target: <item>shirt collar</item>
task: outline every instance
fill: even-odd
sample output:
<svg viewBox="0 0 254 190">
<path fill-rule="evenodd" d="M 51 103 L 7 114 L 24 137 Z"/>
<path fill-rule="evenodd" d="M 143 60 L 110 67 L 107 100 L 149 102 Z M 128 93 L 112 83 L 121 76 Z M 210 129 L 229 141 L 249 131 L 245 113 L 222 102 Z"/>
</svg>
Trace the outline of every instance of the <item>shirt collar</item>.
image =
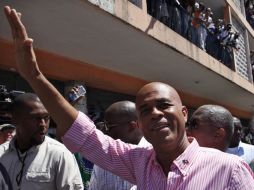
<svg viewBox="0 0 254 190">
<path fill-rule="evenodd" d="M 238 145 L 238 146 L 232 148 L 228 148 L 227 151 L 227 152 L 230 151 L 228 152 L 232 152 L 236 153 L 242 149 L 243 149 L 243 144 L 241 140 Z"/>
<path fill-rule="evenodd" d="M 200 147 L 198 143 L 195 138 L 191 137 L 188 137 L 188 142 L 189 140 L 190 144 L 181 155 L 178 156 L 173 162 L 171 166 L 171 169 L 178 169 L 183 176 L 185 176 L 187 175 L 189 170 L 191 166 L 194 162 L 198 155 L 199 147 Z M 161 167 L 156 158 L 156 154 L 154 151 L 154 154 L 152 156 L 153 163 L 157 166 L 159 166 Z"/>
<path fill-rule="evenodd" d="M 240 141 L 238 147 L 243 147 L 243 145 L 242 141 Z"/>
<path fill-rule="evenodd" d="M 188 172 L 190 167 L 193 163 L 197 156 L 197 153 L 199 149 L 199 145 L 195 138 L 191 137 L 188 137 L 190 144 L 181 155 L 178 156 L 173 162 L 173 163 L 176 167 L 180 171 L 183 176 L 186 176 Z"/>
<path fill-rule="evenodd" d="M 14 136 L 10 142 L 9 145 L 9 150 L 17 151 L 16 144 L 15 146 L 16 136 Z M 42 144 L 36 146 L 32 146 L 27 152 L 28 153 L 38 150 L 41 145 L 46 141 L 47 136 L 45 136 L 45 138 Z"/>
</svg>

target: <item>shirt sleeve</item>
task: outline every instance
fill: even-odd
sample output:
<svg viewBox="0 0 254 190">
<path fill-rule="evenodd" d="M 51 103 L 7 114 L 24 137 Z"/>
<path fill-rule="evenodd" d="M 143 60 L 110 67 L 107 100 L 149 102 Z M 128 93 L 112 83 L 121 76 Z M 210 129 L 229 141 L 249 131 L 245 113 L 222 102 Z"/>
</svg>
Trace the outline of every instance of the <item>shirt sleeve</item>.
<svg viewBox="0 0 254 190">
<path fill-rule="evenodd" d="M 80 152 L 82 156 L 104 169 L 109 171 L 136 185 L 135 172 L 133 158 L 140 156 L 138 155 L 132 155 L 137 151 L 133 151 L 137 146 L 125 143 L 119 140 L 115 140 L 108 136 L 103 134 L 101 131 L 97 130 L 94 124 L 86 115 L 81 112 L 79 112 L 78 116 L 72 126 L 67 132 L 62 139 L 67 148 L 73 152 Z"/>
<path fill-rule="evenodd" d="M 233 170 L 232 177 L 231 176 L 230 186 L 232 190 L 247 190 L 254 189 L 254 175 L 247 163 L 244 161 L 242 160 L 237 163 L 239 164 L 236 164 Z"/>
</svg>

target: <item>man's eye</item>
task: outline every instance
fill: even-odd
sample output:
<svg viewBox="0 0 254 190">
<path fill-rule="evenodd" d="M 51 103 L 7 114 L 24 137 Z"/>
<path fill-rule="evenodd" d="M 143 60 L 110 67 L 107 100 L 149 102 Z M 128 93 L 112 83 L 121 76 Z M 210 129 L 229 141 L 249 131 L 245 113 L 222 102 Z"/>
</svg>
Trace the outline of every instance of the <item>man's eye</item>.
<svg viewBox="0 0 254 190">
<path fill-rule="evenodd" d="M 33 119 L 37 121 L 39 121 L 43 119 L 46 121 L 44 122 L 48 122 L 50 120 L 50 116 L 46 115 L 48 116 L 32 116 L 32 120 Z"/>
<path fill-rule="evenodd" d="M 197 129 L 198 127 L 197 122 L 194 120 L 188 123 L 188 128 L 191 130 Z"/>
<path fill-rule="evenodd" d="M 45 121 L 49 121 L 50 120 L 50 116 L 48 115 L 44 117 Z"/>
<path fill-rule="evenodd" d="M 149 113 L 149 108 L 145 108 L 140 110 L 141 115 L 145 115 Z"/>
<path fill-rule="evenodd" d="M 157 106 L 161 109 L 165 109 L 170 107 L 172 105 L 166 102 L 165 102 L 160 104 Z"/>
</svg>

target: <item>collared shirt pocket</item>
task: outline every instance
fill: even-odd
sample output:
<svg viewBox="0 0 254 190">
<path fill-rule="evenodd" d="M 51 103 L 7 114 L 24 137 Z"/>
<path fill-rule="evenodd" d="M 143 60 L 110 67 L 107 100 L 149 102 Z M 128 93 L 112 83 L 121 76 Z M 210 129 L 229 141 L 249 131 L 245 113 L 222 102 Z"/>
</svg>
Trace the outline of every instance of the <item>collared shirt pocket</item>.
<svg viewBox="0 0 254 190">
<path fill-rule="evenodd" d="M 37 171 L 39 170 L 31 170 L 33 171 L 28 171 L 26 175 L 26 180 L 32 182 L 36 182 L 47 183 L 53 181 L 54 176 L 51 176 L 50 171 L 46 170 L 42 171 L 44 170 Z"/>
</svg>

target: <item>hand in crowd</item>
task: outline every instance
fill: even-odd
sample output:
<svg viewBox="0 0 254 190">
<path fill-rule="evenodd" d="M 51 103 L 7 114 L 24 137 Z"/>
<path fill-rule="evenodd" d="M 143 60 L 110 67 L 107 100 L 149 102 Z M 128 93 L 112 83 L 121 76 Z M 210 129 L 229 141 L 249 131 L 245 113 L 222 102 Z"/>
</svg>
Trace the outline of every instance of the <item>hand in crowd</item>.
<svg viewBox="0 0 254 190">
<path fill-rule="evenodd" d="M 4 7 L 5 14 L 11 27 L 14 45 L 15 46 L 16 64 L 18 70 L 21 76 L 28 80 L 29 78 L 38 76 L 40 73 L 33 48 L 33 39 L 29 38 L 27 34 L 26 29 L 21 20 L 21 13 L 17 12 L 15 9 L 11 9 L 8 5 Z"/>
<path fill-rule="evenodd" d="M 74 86 L 68 93 L 68 100 L 71 104 L 71 105 L 75 106 L 83 97 L 84 99 L 84 96 L 86 92 L 85 88 L 81 85 L 77 86 Z"/>
<path fill-rule="evenodd" d="M 27 34 L 26 29 L 21 20 L 21 14 L 14 9 L 12 9 L 8 6 L 5 6 L 4 9 L 6 16 L 11 27 L 13 38 L 15 51 L 16 61 L 16 66 L 20 75 L 28 82 L 34 91 L 39 97 L 52 117 L 59 127 L 58 128 L 58 132 L 59 136 L 64 135 L 78 115 L 78 113 L 65 99 L 57 90 L 44 76 L 39 69 L 33 47 L 33 39 L 29 38 Z M 61 119 L 65 117 L 65 120 Z"/>
</svg>

